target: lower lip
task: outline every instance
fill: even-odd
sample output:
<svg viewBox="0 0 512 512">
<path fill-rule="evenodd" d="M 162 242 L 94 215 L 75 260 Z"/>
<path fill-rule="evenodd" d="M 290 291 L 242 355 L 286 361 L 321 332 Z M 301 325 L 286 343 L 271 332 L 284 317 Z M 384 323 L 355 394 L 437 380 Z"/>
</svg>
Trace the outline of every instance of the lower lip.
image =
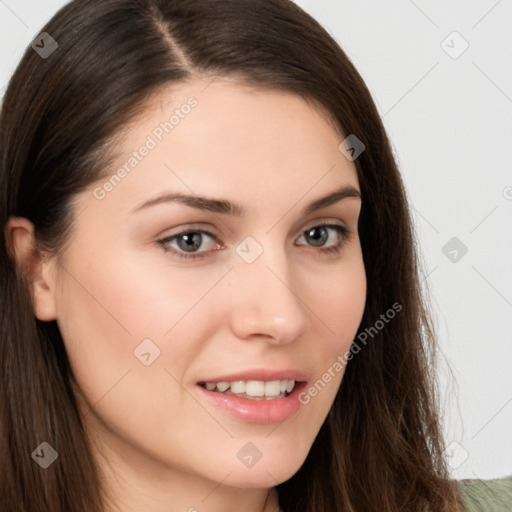
<svg viewBox="0 0 512 512">
<path fill-rule="evenodd" d="M 200 385 L 197 386 L 202 394 L 215 405 L 227 411 L 240 419 L 251 423 L 264 424 L 278 423 L 284 421 L 298 411 L 300 404 L 298 397 L 302 389 L 306 386 L 305 382 L 297 383 L 291 393 L 287 397 L 267 400 L 266 399 L 260 400 L 247 399 L 208 390 Z"/>
</svg>

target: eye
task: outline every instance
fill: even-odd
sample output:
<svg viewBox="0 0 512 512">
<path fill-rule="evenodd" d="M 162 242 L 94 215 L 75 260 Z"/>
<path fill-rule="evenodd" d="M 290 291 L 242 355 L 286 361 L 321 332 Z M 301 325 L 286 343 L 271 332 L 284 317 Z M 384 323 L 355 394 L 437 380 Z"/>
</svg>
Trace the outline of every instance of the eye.
<svg viewBox="0 0 512 512">
<path fill-rule="evenodd" d="M 210 250 L 218 250 L 222 248 L 222 245 L 214 242 L 210 242 L 210 248 L 203 251 L 198 251 L 204 244 L 205 238 L 209 238 L 213 241 L 216 241 L 215 236 L 208 232 L 203 230 L 188 230 L 157 241 L 165 251 L 170 253 L 177 258 L 193 259 L 202 257 Z M 176 245 L 172 245 L 174 242 Z"/>
<path fill-rule="evenodd" d="M 349 236 L 350 232 L 345 226 L 334 224 L 325 224 L 312 227 L 303 232 L 302 238 L 306 239 L 307 243 L 314 247 L 321 247 L 320 252 L 326 253 L 337 252 L 341 251 L 341 250 Z M 326 246 L 330 241 L 330 245 Z"/>
<path fill-rule="evenodd" d="M 197 259 L 206 257 L 209 252 L 224 249 L 224 245 L 217 243 L 216 237 L 212 234 L 203 230 L 198 230 L 190 229 L 168 237 L 158 240 L 163 249 L 174 257 L 181 259 Z M 306 243 L 313 247 L 319 248 L 318 252 L 323 253 L 336 253 L 340 252 L 350 235 L 350 231 L 344 226 L 336 224 L 323 224 L 308 228 L 299 239 L 306 238 Z M 205 239 L 210 239 L 210 242 L 205 244 Z M 205 250 L 198 250 L 201 248 Z"/>
</svg>

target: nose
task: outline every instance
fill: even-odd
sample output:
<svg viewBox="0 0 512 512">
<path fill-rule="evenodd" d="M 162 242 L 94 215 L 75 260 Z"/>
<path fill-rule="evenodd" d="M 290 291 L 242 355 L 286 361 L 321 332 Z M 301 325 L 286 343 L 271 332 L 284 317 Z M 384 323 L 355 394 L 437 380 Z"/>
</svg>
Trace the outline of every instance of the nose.
<svg viewBox="0 0 512 512">
<path fill-rule="evenodd" d="M 235 335 L 244 340 L 261 339 L 274 344 L 282 344 L 291 343 L 308 329 L 310 321 L 308 315 L 307 298 L 299 295 L 305 291 L 297 289 L 297 279 L 294 286 L 294 273 L 286 256 L 284 248 L 274 249 L 265 246 L 263 252 L 253 263 L 248 263 L 241 258 L 237 260 L 235 266 L 230 274 L 230 283 L 232 291 L 232 302 L 230 312 L 231 327 Z"/>
</svg>

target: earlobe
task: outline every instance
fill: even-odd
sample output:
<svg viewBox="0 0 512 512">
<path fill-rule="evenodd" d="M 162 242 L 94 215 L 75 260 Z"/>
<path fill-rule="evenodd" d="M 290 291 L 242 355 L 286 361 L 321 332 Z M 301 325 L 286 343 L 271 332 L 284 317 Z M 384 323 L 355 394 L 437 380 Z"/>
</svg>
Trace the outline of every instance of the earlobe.
<svg viewBox="0 0 512 512">
<path fill-rule="evenodd" d="M 53 266 L 49 260 L 44 258 L 36 246 L 34 234 L 34 226 L 28 219 L 20 217 L 10 217 L 6 227 L 6 240 L 9 251 L 17 265 L 24 273 L 28 282 L 33 302 L 35 316 L 42 321 L 56 320 L 56 310 L 54 293 L 55 289 L 54 276 L 52 271 Z"/>
</svg>

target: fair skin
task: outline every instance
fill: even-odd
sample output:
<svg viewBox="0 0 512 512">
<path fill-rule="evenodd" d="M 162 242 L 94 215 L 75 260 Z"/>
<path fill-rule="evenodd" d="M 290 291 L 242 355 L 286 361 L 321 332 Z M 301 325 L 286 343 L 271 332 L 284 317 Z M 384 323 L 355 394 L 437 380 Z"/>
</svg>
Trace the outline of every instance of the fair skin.
<svg viewBox="0 0 512 512">
<path fill-rule="evenodd" d="M 299 97 L 285 92 L 250 89 L 232 81 L 218 79 L 211 83 L 197 79 L 160 93 L 121 137 L 118 157 L 107 179 L 144 143 L 155 128 L 193 95 L 199 104 L 119 183 L 100 200 L 92 193 L 107 180 L 103 179 L 78 195 L 74 207 L 77 214 L 69 245 L 57 256 L 41 259 L 31 251 L 32 225 L 24 219 L 12 218 L 7 228 L 19 262 L 30 272 L 36 317 L 43 321 L 57 320 L 77 383 L 81 413 L 94 444 L 94 452 L 113 502 L 112 510 L 164 512 L 259 512 L 273 509 L 266 503 L 270 488 L 290 478 L 302 465 L 337 393 L 344 372 L 337 372 L 321 392 L 283 421 L 263 424 L 245 420 L 208 401 L 198 383 L 204 379 L 252 369 L 296 369 L 305 374 L 309 387 L 350 347 L 362 317 L 366 296 L 366 281 L 357 225 L 362 199 L 350 196 L 308 214 L 302 212 L 310 203 L 347 185 L 359 190 L 355 166 L 337 150 L 343 138 L 319 112 Z M 245 208 L 243 217 L 201 210 L 175 202 L 164 202 L 132 212 L 141 204 L 167 191 L 230 200 Z M 196 251 L 204 256 L 195 260 L 180 259 L 165 251 L 160 240 L 185 231 L 206 230 Z M 141 342 L 148 338 L 160 349 L 160 356 L 146 367 L 133 353 Z M 235 249 L 249 235 L 264 249 L 256 260 L 248 264 Z M 236 455 L 248 441 L 257 447 L 262 457 L 249 468 Z M 188 255 L 183 239 L 165 242 L 168 248 Z M 344 226 L 351 232 L 346 240 L 334 228 L 311 228 L 327 224 Z M 325 234 L 322 245 L 315 245 L 315 238 Z M 340 252 L 325 250 L 341 244 Z"/>
</svg>

